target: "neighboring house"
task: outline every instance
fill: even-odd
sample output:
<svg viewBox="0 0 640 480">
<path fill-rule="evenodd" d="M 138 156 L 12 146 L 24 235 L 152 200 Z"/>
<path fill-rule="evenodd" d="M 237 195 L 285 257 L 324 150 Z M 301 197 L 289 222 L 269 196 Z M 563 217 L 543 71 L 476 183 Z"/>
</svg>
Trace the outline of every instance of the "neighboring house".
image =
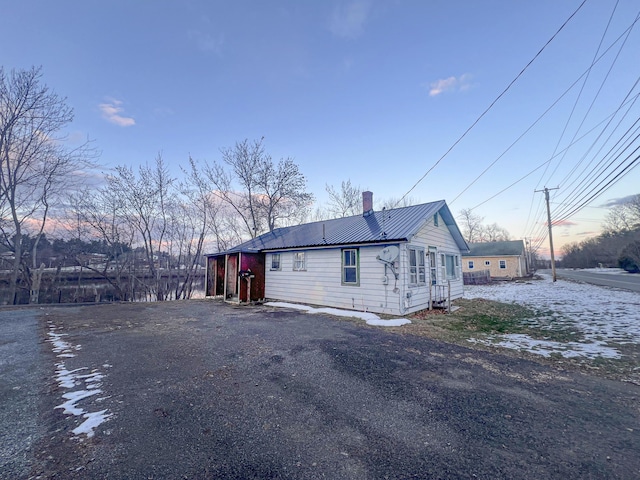
<svg viewBox="0 0 640 480">
<path fill-rule="evenodd" d="M 530 272 L 524 242 L 521 240 L 505 241 L 478 243 L 469 243 L 469 252 L 462 254 L 463 258 L 462 266 L 464 272 L 472 272 L 489 271 L 491 278 L 505 278 L 526 277 Z"/>
<path fill-rule="evenodd" d="M 398 315 L 418 311 L 462 296 L 463 291 L 461 251 L 466 251 L 468 247 L 445 201 L 374 212 L 372 192 L 363 192 L 363 215 L 341 218 L 276 229 L 224 252 L 207 256 L 207 296 L 220 296 L 239 303 L 265 298 L 276 300 Z"/>
</svg>

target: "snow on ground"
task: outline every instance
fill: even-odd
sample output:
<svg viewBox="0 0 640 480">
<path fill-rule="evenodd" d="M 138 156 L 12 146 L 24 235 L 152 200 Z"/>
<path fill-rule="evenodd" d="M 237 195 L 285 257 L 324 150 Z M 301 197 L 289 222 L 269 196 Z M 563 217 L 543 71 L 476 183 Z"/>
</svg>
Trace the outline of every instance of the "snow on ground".
<svg viewBox="0 0 640 480">
<path fill-rule="evenodd" d="M 526 282 L 506 282 L 488 285 L 465 286 L 464 298 L 482 298 L 501 302 L 522 304 L 538 312 L 542 316 L 525 320 L 526 324 L 545 330 L 560 328 L 576 331 L 584 337 L 584 341 L 562 342 L 534 339 L 526 335 L 516 334 L 491 336 L 487 339 L 470 339 L 471 342 L 491 344 L 514 349 L 518 349 L 545 356 L 557 353 L 564 357 L 607 358 L 621 358 L 621 353 L 616 346 L 622 344 L 633 344 L 640 345 L 640 297 L 638 293 L 581 283 L 559 280 L 553 283 L 550 275 L 542 274 L 542 280 L 533 280 Z"/>
<path fill-rule="evenodd" d="M 364 312 L 323 307 L 324 308 L 316 308 L 304 305 L 281 302 L 268 302 L 264 305 L 275 307 L 288 308 L 300 310 L 313 314 L 318 314 L 323 313 L 338 316 L 359 318 L 366 321 L 366 324 L 380 326 L 399 326 L 410 323 L 412 322 L 407 319 L 401 318 L 385 320 L 381 319 L 378 315 L 370 312 Z"/>
<path fill-rule="evenodd" d="M 98 412 L 87 412 L 77 404 L 82 400 L 102 393 L 101 384 L 104 374 L 95 369 L 85 374 L 89 367 L 82 367 L 71 370 L 67 369 L 63 359 L 56 364 L 56 371 L 55 378 L 61 388 L 68 390 L 61 396 L 65 401 L 54 409 L 62 409 L 64 414 L 78 416 L 82 416 L 85 420 L 71 432 L 76 436 L 84 434 L 88 437 L 94 436 L 94 429 L 112 415 L 106 409 Z M 72 345 L 63 339 L 67 334 L 55 332 L 56 326 L 49 320 L 48 341 L 53 345 L 52 349 L 58 359 L 74 358 L 77 351 L 82 350 L 80 345 Z M 75 389 L 83 385 L 85 388 Z M 97 398 L 97 402 L 105 397 Z M 104 364 L 105 369 L 110 365 Z"/>
</svg>

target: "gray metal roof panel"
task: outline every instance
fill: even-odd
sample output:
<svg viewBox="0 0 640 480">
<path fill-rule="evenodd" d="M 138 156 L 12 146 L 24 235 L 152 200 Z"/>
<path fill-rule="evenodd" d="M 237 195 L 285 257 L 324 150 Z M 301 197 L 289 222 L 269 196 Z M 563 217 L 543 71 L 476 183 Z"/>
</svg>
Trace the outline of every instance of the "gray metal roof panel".
<svg viewBox="0 0 640 480">
<path fill-rule="evenodd" d="M 477 243 L 469 243 L 470 252 L 463 255 L 465 256 L 474 256 L 478 257 L 487 256 L 514 256 L 521 255 L 525 252 L 524 243 L 522 240 L 516 240 L 512 241 L 487 242 Z"/>
<path fill-rule="evenodd" d="M 357 244 L 396 241 L 408 241 L 438 211 L 461 250 L 466 251 L 467 246 L 445 202 L 441 200 L 435 202 L 400 208 L 373 212 L 367 216 L 360 215 L 314 222 L 295 226 L 279 228 L 243 243 L 224 253 L 239 252 L 255 252 L 265 250 L 271 250 Z"/>
</svg>

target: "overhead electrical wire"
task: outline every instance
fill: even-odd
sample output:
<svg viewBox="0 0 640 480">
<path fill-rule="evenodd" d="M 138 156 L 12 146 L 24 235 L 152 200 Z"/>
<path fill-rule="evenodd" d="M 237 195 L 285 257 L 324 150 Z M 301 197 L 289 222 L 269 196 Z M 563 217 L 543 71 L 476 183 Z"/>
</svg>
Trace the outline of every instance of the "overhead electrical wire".
<svg viewBox="0 0 640 480">
<path fill-rule="evenodd" d="M 620 110 L 620 106 L 618 109 L 588 131 L 561 150 L 549 159 L 543 162 L 511 184 L 480 203 L 470 208 L 471 211 L 490 201 L 491 200 L 500 195 L 531 175 L 550 162 L 556 157 L 566 151 L 573 145 L 579 142 L 615 115 Z M 635 102 L 640 96 L 639 92 L 632 100 L 628 100 L 627 103 Z M 455 198 L 457 199 L 468 187 Z"/>
<path fill-rule="evenodd" d="M 610 140 L 613 134 L 620 126 L 625 117 L 626 117 L 633 106 L 639 95 L 636 95 L 631 102 L 627 102 L 627 100 L 637 85 L 639 80 L 636 80 L 634 86 L 630 89 L 618 110 L 616 113 L 624 107 L 625 103 L 629 103 L 629 107 L 626 112 L 620 120 L 617 125 L 612 131 L 609 135 L 607 139 L 600 148 L 599 151 L 601 151 L 609 140 Z M 635 18 L 633 22 L 622 34 L 616 41 L 626 34 L 626 37 L 608 71 L 605 80 L 607 79 L 627 40 L 628 39 L 632 29 L 640 18 L 640 12 Z M 614 114 L 610 120 L 606 127 L 603 129 L 601 133 L 584 155 L 578 164 L 574 166 L 572 170 L 565 177 L 562 181 L 561 184 L 570 177 L 577 169 L 587 156 L 589 152 L 593 149 L 595 145 L 607 129 L 615 116 Z M 533 201 L 530 207 L 529 214 L 526 225 L 525 232 L 528 232 L 527 231 L 533 205 Z M 543 215 L 539 214 L 541 207 L 541 203 L 539 203 L 538 208 L 534 217 L 535 218 L 539 218 Z M 582 174 L 573 180 L 569 186 L 575 184 L 580 178 Z M 607 157 L 608 156 L 604 156 L 602 160 L 596 165 L 596 168 L 604 162 Z M 598 191 L 601 193 L 614 184 L 616 182 L 608 184 L 607 185 L 604 190 Z M 594 157 L 585 168 L 583 172 L 591 165 L 595 159 L 595 155 Z M 557 170 L 559 164 L 558 164 L 549 178 L 549 182 L 553 175 Z M 605 81 L 603 81 L 598 92 L 596 96 L 599 94 L 603 87 Z M 601 174 L 607 170 L 602 168 L 597 174 Z M 578 130 L 582 127 L 586 119 L 586 115 Z M 589 109 L 588 114 L 595 101 L 595 97 Z M 569 216 L 565 216 L 565 217 L 558 221 L 562 221 L 566 220 Z M 565 195 L 565 199 L 568 199 L 573 191 L 569 195 Z M 583 184 L 586 181 L 584 179 L 579 186 Z M 622 138 L 631 130 L 629 129 Z M 587 205 L 581 205 L 580 208 L 582 208 Z M 594 175 L 592 174 L 589 178 L 591 179 Z M 531 234 L 528 235 L 525 233 L 525 236 L 531 236 Z M 595 197 L 589 199 L 590 202 Z M 557 194 L 553 196 L 558 196 L 558 192 Z M 607 166 L 609 166 L 613 163 L 611 163 Z M 557 217 L 557 211 L 556 213 L 556 219 Z M 544 236 L 546 237 L 546 233 Z"/>
<path fill-rule="evenodd" d="M 516 82 L 533 63 L 579 11 L 587 1 L 583 0 L 577 8 L 534 56 L 516 76 L 507 86 L 491 103 L 480 115 L 449 148 L 414 184 L 398 201 L 394 206 L 400 204 L 404 198 L 412 192 L 426 177 L 466 136 L 494 106 L 510 89 Z"/>
<path fill-rule="evenodd" d="M 590 68 L 582 84 L 566 122 L 553 152 L 553 156 L 556 153 L 572 119 L 589 79 L 592 68 Z M 601 83 L 600 88 L 594 97 L 581 122 L 576 130 L 570 143 L 573 141 L 580 131 L 602 89 L 626 41 L 631 31 L 630 29 L 627 37 L 621 46 L 604 79 Z M 595 65 L 595 62 L 601 49 L 618 6 L 619 0 L 617 0 L 614 6 L 608 21 L 592 59 L 591 66 Z M 566 149 L 564 155 L 560 159 L 550 177 L 552 177 L 564 159 L 568 151 Z M 539 182 L 535 185 L 537 190 L 546 172 L 546 168 L 541 176 Z"/>
<path fill-rule="evenodd" d="M 562 94 L 513 142 L 492 162 L 463 189 L 450 203 L 453 203 L 473 185 L 507 153 L 538 123 L 579 83 L 582 78 L 587 76 L 594 66 L 600 62 L 605 56 L 620 40 L 624 35 L 629 33 L 639 18 L 637 17 L 633 23 L 618 37 L 611 43 L 603 53 L 593 60 L 591 64 Z M 554 154 L 547 163 L 558 155 Z M 567 148 L 561 150 L 566 153 Z M 490 198 L 495 198 L 495 194 L 494 196 Z M 502 191 L 506 191 L 508 188 Z M 477 207 L 473 207 L 472 210 Z"/>
</svg>

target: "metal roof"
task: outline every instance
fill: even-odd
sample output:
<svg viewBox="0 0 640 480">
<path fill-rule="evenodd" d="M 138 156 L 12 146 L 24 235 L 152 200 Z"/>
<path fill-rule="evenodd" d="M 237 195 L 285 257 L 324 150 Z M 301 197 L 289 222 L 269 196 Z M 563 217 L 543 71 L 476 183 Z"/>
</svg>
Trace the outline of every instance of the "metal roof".
<svg viewBox="0 0 640 480">
<path fill-rule="evenodd" d="M 467 251 L 468 247 L 445 201 L 441 200 L 434 202 L 412 206 L 374 212 L 366 216 L 360 215 L 315 222 L 294 226 L 279 228 L 243 243 L 227 251 L 216 254 L 240 252 L 257 252 L 269 250 L 364 244 L 369 243 L 385 243 L 397 241 L 410 241 L 412 236 L 416 234 L 426 221 L 432 218 L 435 213 L 439 213 L 461 251 Z"/>
<path fill-rule="evenodd" d="M 524 254 L 524 242 L 521 240 L 516 240 L 512 241 L 485 242 L 481 243 L 469 243 L 469 253 L 462 254 L 467 257 L 476 256 L 474 257 L 495 256 L 516 256 Z"/>
</svg>

